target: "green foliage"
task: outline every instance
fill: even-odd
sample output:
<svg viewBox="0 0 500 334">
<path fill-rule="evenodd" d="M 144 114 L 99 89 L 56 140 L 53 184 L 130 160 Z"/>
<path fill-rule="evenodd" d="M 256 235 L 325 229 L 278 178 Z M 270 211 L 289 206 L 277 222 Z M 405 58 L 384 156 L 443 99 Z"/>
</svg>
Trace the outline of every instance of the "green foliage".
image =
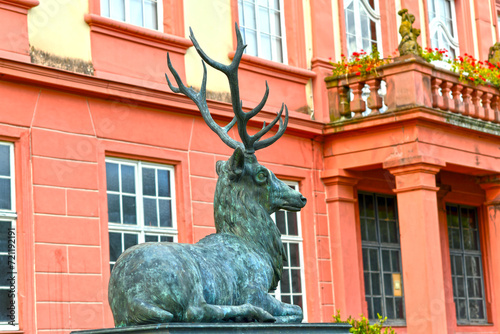
<svg viewBox="0 0 500 334">
<path fill-rule="evenodd" d="M 433 49 L 428 47 L 423 50 L 421 50 L 420 55 L 422 58 L 428 62 L 437 61 L 443 61 L 444 59 L 447 55 L 445 55 L 449 52 L 445 49 L 439 49 L 437 48 Z"/>
<path fill-rule="evenodd" d="M 350 316 L 344 321 L 341 320 L 340 310 L 337 310 L 337 314 L 333 316 L 334 322 L 337 323 L 347 323 L 351 325 L 350 333 L 359 334 L 395 334 L 395 331 L 390 327 L 383 328 L 383 324 L 388 319 L 383 317 L 379 314 L 377 314 L 379 321 L 372 325 L 369 324 L 369 320 L 362 315 L 359 320 L 354 319 Z"/>
<path fill-rule="evenodd" d="M 365 76 L 369 74 L 376 74 L 377 67 L 390 63 L 392 61 L 391 58 L 380 58 L 380 54 L 376 48 L 375 46 L 370 54 L 363 50 L 359 52 L 353 52 L 352 56 L 348 58 L 343 54 L 341 54 L 341 62 L 329 62 L 334 67 L 332 72 L 333 76 L 340 76 L 345 75 L 354 74 L 358 76 Z"/>
<path fill-rule="evenodd" d="M 460 56 L 451 62 L 453 71 L 459 73 L 461 81 L 469 84 L 478 85 L 491 85 L 495 87 L 500 87 L 500 71 L 499 67 L 494 65 L 487 61 L 479 61 L 470 55 L 464 53 L 464 57 Z"/>
</svg>

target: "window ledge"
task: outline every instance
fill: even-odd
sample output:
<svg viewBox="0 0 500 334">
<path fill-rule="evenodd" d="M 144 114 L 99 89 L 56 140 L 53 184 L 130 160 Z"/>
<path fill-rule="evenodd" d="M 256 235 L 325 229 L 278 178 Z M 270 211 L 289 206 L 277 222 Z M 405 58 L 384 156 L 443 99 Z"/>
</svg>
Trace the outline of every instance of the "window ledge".
<svg viewBox="0 0 500 334">
<path fill-rule="evenodd" d="M 181 54 L 185 54 L 187 49 L 192 46 L 192 42 L 188 39 L 181 37 L 164 33 L 123 22 L 104 17 L 94 14 L 85 14 L 85 22 L 89 25 L 92 32 L 96 32 L 107 35 L 154 47 Z M 0 0 L 1 2 L 5 0 Z"/>
<path fill-rule="evenodd" d="M 39 5 L 39 1 L 35 0 L 19 0 L 15 1 L 11 0 L 0 0 L 0 8 L 9 10 L 20 13 L 27 14 L 28 10 Z"/>
<path fill-rule="evenodd" d="M 257 57 L 244 54 L 241 59 L 240 68 L 246 70 L 289 81 L 293 81 L 302 84 L 306 84 L 311 79 L 316 77 L 316 73 L 310 70 L 300 68 L 264 59 Z M 228 57 L 232 60 L 234 57 L 235 52 L 233 51 L 229 53 Z"/>
</svg>

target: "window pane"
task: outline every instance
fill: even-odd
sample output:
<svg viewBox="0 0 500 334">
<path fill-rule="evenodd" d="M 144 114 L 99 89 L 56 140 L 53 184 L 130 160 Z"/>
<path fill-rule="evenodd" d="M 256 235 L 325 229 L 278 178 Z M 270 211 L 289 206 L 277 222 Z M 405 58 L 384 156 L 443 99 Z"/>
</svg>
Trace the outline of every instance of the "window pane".
<svg viewBox="0 0 500 334">
<path fill-rule="evenodd" d="M 158 236 L 156 235 L 145 235 L 145 242 L 158 242 Z"/>
<path fill-rule="evenodd" d="M 280 280 L 281 293 L 290 293 L 290 283 L 289 270 L 283 270 L 281 282 Z"/>
<path fill-rule="evenodd" d="M 169 200 L 164 200 L 160 199 L 159 201 L 160 221 L 160 226 L 163 227 L 171 227 L 173 226 L 172 221 L 172 216 L 171 211 L 172 213 L 171 205 L 171 201 Z"/>
<path fill-rule="evenodd" d="M 10 290 L 0 290 L 0 305 L 4 306 L 7 305 L 11 305 L 13 298 L 9 297 Z M 0 321 L 2 322 L 6 322 L 11 321 L 9 310 L 5 307 L 1 307 L 0 310 Z"/>
<path fill-rule="evenodd" d="M 382 299 L 378 297 L 377 298 L 373 298 L 373 312 L 375 317 L 378 318 L 378 314 L 382 315 L 383 314 L 382 307 Z"/>
<path fill-rule="evenodd" d="M 288 295 L 283 295 L 282 294 L 281 299 L 282 302 L 290 304 L 291 302 L 291 297 Z"/>
<path fill-rule="evenodd" d="M 368 271 L 369 269 L 369 263 L 368 254 L 369 250 L 365 248 L 362 249 L 363 263 L 363 267 L 365 271 Z"/>
<path fill-rule="evenodd" d="M 390 240 L 389 236 L 388 225 L 386 221 L 380 221 L 380 234 L 381 242 L 384 243 L 388 243 Z"/>
<path fill-rule="evenodd" d="M 128 249 L 128 248 L 138 244 L 138 236 L 137 234 L 133 234 L 125 233 L 124 236 L 124 250 Z"/>
<path fill-rule="evenodd" d="M 396 319 L 394 306 L 393 302 L 393 298 L 386 298 L 386 315 L 388 318 L 389 319 Z"/>
<path fill-rule="evenodd" d="M 10 221 L 0 221 L 0 252 L 8 252 L 8 241 L 11 236 L 9 236 L 9 229 L 12 226 Z M 0 282 L 1 286 L 3 282 Z"/>
<path fill-rule="evenodd" d="M 10 163 L 11 165 L 10 158 L 10 146 L 0 144 L 0 175 L 3 176 L 10 176 Z"/>
<path fill-rule="evenodd" d="M 130 23 L 140 26 L 143 26 L 143 15 L 142 0 L 129 0 L 129 13 Z"/>
<path fill-rule="evenodd" d="M 130 224 L 135 225 L 137 224 L 136 209 L 136 198 L 133 196 L 127 196 L 123 195 L 122 197 L 123 211 L 123 223 L 126 224 Z"/>
<path fill-rule="evenodd" d="M 144 225 L 147 226 L 158 226 L 157 207 L 157 200 L 153 198 L 144 198 Z"/>
<path fill-rule="evenodd" d="M 264 33 L 269 34 L 271 33 L 270 28 L 270 18 L 268 9 L 259 6 L 259 13 L 258 17 L 259 23 L 259 30 Z"/>
<path fill-rule="evenodd" d="M 121 233 L 110 232 L 109 235 L 109 239 L 110 257 L 110 261 L 116 261 L 121 253 L 122 253 L 122 237 Z"/>
<path fill-rule="evenodd" d="M 119 190 L 119 173 L 118 164 L 107 162 L 106 165 L 106 170 L 107 190 L 110 191 L 114 191 L 118 192 Z"/>
<path fill-rule="evenodd" d="M 281 28 L 280 17 L 280 13 L 281 12 L 277 11 L 273 13 L 274 19 L 274 31 L 271 33 L 274 34 L 276 36 L 280 36 L 281 38 Z"/>
<path fill-rule="evenodd" d="M 391 262 L 390 251 L 388 250 L 382 250 L 382 256 L 383 266 L 383 270 L 387 272 L 391 272 Z"/>
<path fill-rule="evenodd" d="M 403 305 L 403 301 L 402 298 L 395 298 L 395 303 L 396 319 L 404 319 Z"/>
<path fill-rule="evenodd" d="M 123 192 L 135 194 L 135 168 L 132 166 L 125 165 L 121 165 L 121 172 L 122 192 Z"/>
<path fill-rule="evenodd" d="M 245 28 L 249 28 L 254 30 L 256 29 L 256 25 L 255 8 L 253 4 L 250 4 L 246 2 L 244 4 L 244 20 Z"/>
<path fill-rule="evenodd" d="M 109 9 L 109 0 L 101 0 L 101 16 L 105 17 L 109 17 L 110 16 Z"/>
<path fill-rule="evenodd" d="M 152 1 L 146 0 L 144 2 L 144 21 L 145 19 L 144 25 L 146 28 L 158 30 L 158 20 L 157 9 L 157 5 L 156 1 Z"/>
<path fill-rule="evenodd" d="M 380 275 L 377 273 L 373 273 L 371 274 L 372 288 L 372 294 L 373 296 L 377 296 L 381 295 L 381 288 Z"/>
<path fill-rule="evenodd" d="M 370 270 L 373 271 L 379 271 L 379 264 L 378 251 L 375 249 L 371 249 L 369 250 L 370 258 Z"/>
<path fill-rule="evenodd" d="M 399 257 L 400 252 L 396 250 L 395 250 L 391 252 L 392 270 L 393 272 L 397 273 L 401 272 L 400 267 L 400 255 Z"/>
<path fill-rule="evenodd" d="M 259 55 L 261 57 L 265 59 L 272 60 L 271 51 L 271 40 L 269 35 L 261 33 L 260 36 Z"/>
<path fill-rule="evenodd" d="M 11 180 L 9 179 L 0 179 L 0 209 L 10 210 L 14 209 L 12 208 L 11 195 Z"/>
<path fill-rule="evenodd" d="M 169 171 L 163 170 L 158 170 L 158 189 L 159 187 L 158 194 L 160 196 L 169 197 L 171 196 L 170 191 L 170 175 Z"/>
<path fill-rule="evenodd" d="M 291 270 L 292 284 L 292 292 L 295 293 L 300 293 L 301 291 L 301 279 L 300 270 L 298 269 L 293 269 Z"/>
<path fill-rule="evenodd" d="M 275 214 L 276 224 L 279 230 L 282 235 L 287 235 L 286 226 L 285 216 L 285 212 L 283 211 L 277 211 Z"/>
<path fill-rule="evenodd" d="M 295 267 L 300 267 L 299 250 L 299 245 L 295 243 L 289 243 L 290 251 L 289 257 L 290 265 L 290 266 Z"/>
<path fill-rule="evenodd" d="M 367 221 L 367 228 L 368 236 L 367 241 L 372 241 L 376 242 L 378 241 L 376 227 L 377 229 L 375 220 L 370 219 L 368 220 Z"/>
<path fill-rule="evenodd" d="M 253 56 L 257 56 L 257 37 L 256 32 L 255 30 L 245 29 L 244 31 L 245 41 L 246 45 L 247 43 L 247 47 L 245 50 L 246 53 Z"/>
<path fill-rule="evenodd" d="M 114 19 L 122 21 L 125 21 L 125 11 L 124 0 L 110 0 L 110 16 L 113 20 Z"/>
<path fill-rule="evenodd" d="M 107 195 L 108 207 L 108 221 L 114 223 L 121 223 L 121 218 L 120 199 L 120 195 L 114 194 L 109 194 Z"/>
<path fill-rule="evenodd" d="M 384 288 L 385 296 L 393 296 L 393 289 L 392 274 L 384 274 Z M 389 318 L 391 318 L 390 316 Z"/>
<path fill-rule="evenodd" d="M 0 285 L 7 286 L 11 283 L 8 280 L 11 275 L 11 271 L 9 267 L 8 255 L 0 255 Z"/>
<path fill-rule="evenodd" d="M 148 196 L 156 196 L 156 184 L 155 169 L 149 168 L 142 168 L 142 175 L 143 191 L 143 195 Z"/>
<path fill-rule="evenodd" d="M 174 242 L 174 238 L 170 236 L 160 236 L 160 241 L 163 242 Z"/>
<path fill-rule="evenodd" d="M 296 212 L 295 212 L 287 211 L 288 232 L 288 235 L 294 236 L 298 236 L 297 214 Z"/>
<path fill-rule="evenodd" d="M 470 303 L 469 304 L 470 318 L 476 320 L 484 319 L 485 317 L 482 300 L 472 300 L 468 302 Z"/>
</svg>

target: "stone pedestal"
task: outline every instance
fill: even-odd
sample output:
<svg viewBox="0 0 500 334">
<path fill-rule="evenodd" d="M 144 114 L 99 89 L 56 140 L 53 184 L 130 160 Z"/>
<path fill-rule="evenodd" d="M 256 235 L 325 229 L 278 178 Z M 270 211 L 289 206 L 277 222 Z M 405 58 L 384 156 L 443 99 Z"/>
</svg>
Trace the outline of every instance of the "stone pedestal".
<svg viewBox="0 0 500 334">
<path fill-rule="evenodd" d="M 160 324 L 136 326 L 117 328 L 89 330 L 71 332 L 75 334 L 116 334 L 120 333 L 135 334 L 144 334 L 149 333 L 162 334 L 193 333 L 199 334 L 212 333 L 222 334 L 227 333 L 243 334 L 264 333 L 276 334 L 281 333 L 306 333 L 323 334 L 348 333 L 351 326 L 347 324 L 321 323 L 282 324 L 266 323 L 198 323 L 194 324 L 176 323 L 170 323 L 168 324 Z"/>
</svg>

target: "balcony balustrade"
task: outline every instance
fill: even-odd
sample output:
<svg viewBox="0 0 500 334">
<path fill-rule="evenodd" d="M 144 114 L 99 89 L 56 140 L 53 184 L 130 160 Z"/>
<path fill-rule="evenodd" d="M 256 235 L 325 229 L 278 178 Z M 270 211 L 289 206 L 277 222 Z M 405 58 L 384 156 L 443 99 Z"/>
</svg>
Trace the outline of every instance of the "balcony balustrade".
<svg viewBox="0 0 500 334">
<path fill-rule="evenodd" d="M 466 118 L 457 117 L 463 120 L 470 118 L 484 122 L 484 126 L 493 128 L 496 134 L 500 133 L 498 126 L 500 122 L 500 91 L 496 88 L 484 85 L 471 86 L 459 80 L 459 75 L 455 73 L 428 63 L 419 57 L 412 55 L 396 58 L 392 63 L 378 67 L 376 73 L 365 76 L 352 75 L 337 77 L 329 77 L 325 79 L 328 91 L 330 119 L 333 123 L 359 120 L 381 114 L 394 113 L 404 110 L 419 108 L 433 109 L 441 112 L 445 115 L 460 115 Z M 384 95 L 380 89 L 385 83 L 386 88 Z"/>
</svg>

